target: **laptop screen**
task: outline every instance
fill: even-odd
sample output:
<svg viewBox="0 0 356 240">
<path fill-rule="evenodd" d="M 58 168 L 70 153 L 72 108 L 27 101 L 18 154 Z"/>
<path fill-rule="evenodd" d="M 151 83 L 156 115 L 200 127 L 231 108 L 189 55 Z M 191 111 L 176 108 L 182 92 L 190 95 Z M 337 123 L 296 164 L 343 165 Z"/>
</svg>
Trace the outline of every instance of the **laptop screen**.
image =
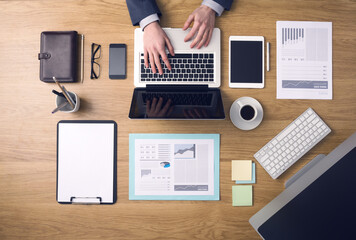
<svg viewBox="0 0 356 240">
<path fill-rule="evenodd" d="M 172 87 L 162 87 L 158 88 L 154 88 L 150 89 L 146 88 L 137 88 L 134 90 L 129 117 L 132 119 L 224 119 L 225 117 L 223 105 L 219 89 L 200 88 L 190 87 L 186 88 Z"/>
</svg>

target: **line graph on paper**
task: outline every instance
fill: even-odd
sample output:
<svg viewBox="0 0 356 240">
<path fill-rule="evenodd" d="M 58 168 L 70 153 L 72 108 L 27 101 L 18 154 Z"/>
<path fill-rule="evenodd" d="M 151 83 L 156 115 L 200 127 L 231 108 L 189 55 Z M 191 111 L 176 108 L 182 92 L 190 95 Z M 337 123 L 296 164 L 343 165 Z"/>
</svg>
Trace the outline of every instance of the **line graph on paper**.
<svg viewBox="0 0 356 240">
<path fill-rule="evenodd" d="M 304 80 L 299 81 L 295 80 L 282 80 L 282 88 L 295 88 L 314 89 L 327 89 L 328 87 L 328 82 L 326 81 L 302 81 Z"/>
</svg>

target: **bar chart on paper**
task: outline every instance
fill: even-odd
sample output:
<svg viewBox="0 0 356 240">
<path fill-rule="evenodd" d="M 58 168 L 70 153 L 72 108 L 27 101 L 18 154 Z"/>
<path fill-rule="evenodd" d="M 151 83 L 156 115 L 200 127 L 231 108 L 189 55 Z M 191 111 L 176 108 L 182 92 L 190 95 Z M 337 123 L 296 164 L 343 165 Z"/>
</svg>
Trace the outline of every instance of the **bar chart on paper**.
<svg viewBox="0 0 356 240">
<path fill-rule="evenodd" d="M 279 21 L 277 24 L 277 98 L 310 99 L 332 99 L 332 74 L 331 29 L 331 23 L 319 22 L 293 22 Z"/>
</svg>

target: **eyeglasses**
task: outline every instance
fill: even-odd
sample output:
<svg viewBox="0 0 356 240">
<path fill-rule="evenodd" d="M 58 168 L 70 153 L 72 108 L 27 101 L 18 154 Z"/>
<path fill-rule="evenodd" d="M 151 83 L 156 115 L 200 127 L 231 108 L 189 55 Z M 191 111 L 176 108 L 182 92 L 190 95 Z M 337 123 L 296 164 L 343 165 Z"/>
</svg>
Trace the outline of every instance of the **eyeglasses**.
<svg viewBox="0 0 356 240">
<path fill-rule="evenodd" d="M 98 79 L 100 75 L 100 64 L 95 61 L 101 57 L 101 45 L 93 43 L 92 42 L 91 51 L 91 79 Z"/>
</svg>

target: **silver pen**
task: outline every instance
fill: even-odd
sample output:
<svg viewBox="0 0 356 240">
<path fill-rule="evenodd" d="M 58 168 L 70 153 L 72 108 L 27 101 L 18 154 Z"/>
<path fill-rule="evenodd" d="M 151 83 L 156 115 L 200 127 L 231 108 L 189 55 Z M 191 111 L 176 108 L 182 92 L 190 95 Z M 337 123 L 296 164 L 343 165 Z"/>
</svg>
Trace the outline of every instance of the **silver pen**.
<svg viewBox="0 0 356 240">
<path fill-rule="evenodd" d="M 270 42 L 267 42 L 267 71 L 270 71 Z"/>
<path fill-rule="evenodd" d="M 64 86 L 62 86 L 63 90 L 63 92 L 65 92 L 67 94 L 70 101 L 73 105 L 74 107 L 76 103 L 70 95 Z"/>
<path fill-rule="evenodd" d="M 67 100 L 66 102 L 64 102 L 52 111 L 52 114 L 56 113 L 58 111 L 64 107 L 68 104 Z"/>
</svg>

